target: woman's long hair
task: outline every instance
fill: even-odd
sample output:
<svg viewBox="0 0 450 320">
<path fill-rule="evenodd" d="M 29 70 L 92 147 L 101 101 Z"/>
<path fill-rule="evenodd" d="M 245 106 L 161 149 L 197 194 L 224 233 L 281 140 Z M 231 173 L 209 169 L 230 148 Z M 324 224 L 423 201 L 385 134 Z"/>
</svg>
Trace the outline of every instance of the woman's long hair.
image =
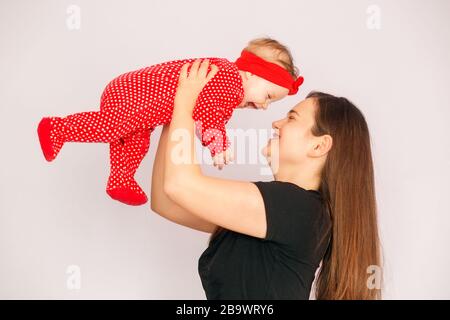
<svg viewBox="0 0 450 320">
<path fill-rule="evenodd" d="M 333 145 L 327 156 L 326 162 L 322 171 L 320 190 L 332 221 L 332 228 L 331 241 L 323 259 L 316 281 L 316 299 L 381 299 L 381 288 L 372 286 L 370 279 L 372 272 L 381 270 L 380 245 L 377 222 L 377 212 L 374 181 L 374 173 L 371 150 L 369 130 L 364 117 L 360 110 L 347 99 L 320 92 L 312 92 L 306 97 L 315 99 L 317 107 L 315 117 L 315 125 L 312 129 L 312 133 L 316 136 L 329 135 L 333 138 Z M 375 283 L 380 284 L 382 279 L 378 279 Z M 381 277 L 381 273 L 374 276 Z"/>
</svg>

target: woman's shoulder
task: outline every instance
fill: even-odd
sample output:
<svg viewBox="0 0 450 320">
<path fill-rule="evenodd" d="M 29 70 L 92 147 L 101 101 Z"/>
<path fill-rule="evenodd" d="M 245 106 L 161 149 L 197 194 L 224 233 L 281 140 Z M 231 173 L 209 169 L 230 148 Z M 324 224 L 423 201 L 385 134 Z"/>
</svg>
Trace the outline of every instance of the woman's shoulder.
<svg viewBox="0 0 450 320">
<path fill-rule="evenodd" d="M 290 182 L 280 181 L 274 181 L 276 180 L 267 182 L 259 181 L 253 182 L 258 188 L 262 196 L 266 210 L 266 212 L 290 212 L 292 215 L 301 217 L 303 219 L 314 220 L 328 218 L 325 202 L 321 192 L 314 190 L 308 190 Z"/>
<path fill-rule="evenodd" d="M 322 196 L 318 191 L 305 189 L 293 183 L 281 181 L 271 181 L 267 182 L 259 181 L 254 182 L 260 191 L 263 199 L 266 212 L 267 226 L 267 239 L 284 244 L 300 245 L 299 238 L 300 233 L 302 241 L 315 238 L 317 234 L 322 234 L 324 230 L 329 229 L 330 222 Z"/>
<path fill-rule="evenodd" d="M 268 193 L 274 196 L 278 196 L 282 198 L 296 196 L 290 200 L 295 200 L 302 199 L 300 200 L 308 199 L 315 202 L 324 200 L 320 191 L 306 189 L 298 185 L 291 182 L 274 180 L 272 181 L 253 181 L 262 192 Z"/>
</svg>

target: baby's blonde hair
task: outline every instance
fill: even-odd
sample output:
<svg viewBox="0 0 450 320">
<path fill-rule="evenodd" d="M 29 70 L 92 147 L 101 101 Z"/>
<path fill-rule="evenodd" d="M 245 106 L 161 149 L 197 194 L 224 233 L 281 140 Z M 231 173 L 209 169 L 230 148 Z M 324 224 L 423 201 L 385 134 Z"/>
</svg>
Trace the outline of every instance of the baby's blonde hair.
<svg viewBox="0 0 450 320">
<path fill-rule="evenodd" d="M 268 37 L 252 39 L 244 49 L 258 56 L 263 59 L 280 65 L 286 69 L 295 79 L 297 78 L 299 73 L 298 68 L 294 65 L 294 61 L 292 55 L 290 51 L 287 47 L 276 40 Z"/>
</svg>

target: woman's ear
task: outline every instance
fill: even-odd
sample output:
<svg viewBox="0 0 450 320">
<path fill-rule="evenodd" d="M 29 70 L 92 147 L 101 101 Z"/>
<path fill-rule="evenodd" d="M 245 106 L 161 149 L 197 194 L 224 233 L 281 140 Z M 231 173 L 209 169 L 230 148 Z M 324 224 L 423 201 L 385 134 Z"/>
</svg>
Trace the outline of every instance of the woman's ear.
<svg viewBox="0 0 450 320">
<path fill-rule="evenodd" d="M 332 138 L 330 135 L 326 134 L 319 137 L 313 148 L 312 152 L 311 152 L 313 157 L 320 157 L 327 154 L 331 149 L 332 145 Z"/>
<path fill-rule="evenodd" d="M 250 72 L 248 71 L 246 71 L 245 74 L 247 79 L 248 79 L 252 76 L 254 75 Z"/>
</svg>

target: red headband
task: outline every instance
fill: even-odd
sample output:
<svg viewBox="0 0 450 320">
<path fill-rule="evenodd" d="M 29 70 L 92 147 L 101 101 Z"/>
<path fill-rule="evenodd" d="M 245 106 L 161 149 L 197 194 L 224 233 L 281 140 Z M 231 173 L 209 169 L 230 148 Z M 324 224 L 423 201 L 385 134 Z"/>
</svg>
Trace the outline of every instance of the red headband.
<svg viewBox="0 0 450 320">
<path fill-rule="evenodd" d="M 304 79 L 301 75 L 295 81 L 292 76 L 287 70 L 280 66 L 274 63 L 269 62 L 246 50 L 243 50 L 240 57 L 235 62 L 239 69 L 244 71 L 248 71 L 269 81 L 276 84 L 289 89 L 289 95 L 293 95 L 297 93 L 299 86 L 303 83 Z"/>
</svg>

